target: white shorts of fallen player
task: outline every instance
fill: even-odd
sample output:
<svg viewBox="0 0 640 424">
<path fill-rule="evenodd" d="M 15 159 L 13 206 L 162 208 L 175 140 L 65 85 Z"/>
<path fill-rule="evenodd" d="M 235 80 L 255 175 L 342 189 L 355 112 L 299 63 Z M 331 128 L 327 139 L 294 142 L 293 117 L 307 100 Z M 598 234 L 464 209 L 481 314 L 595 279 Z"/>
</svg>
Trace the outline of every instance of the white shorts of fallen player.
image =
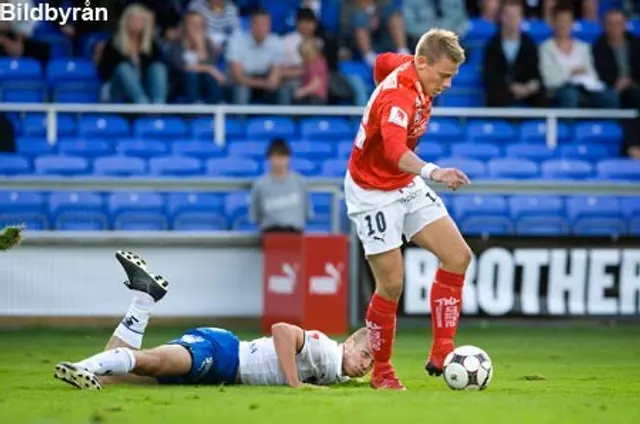
<svg viewBox="0 0 640 424">
<path fill-rule="evenodd" d="M 403 245 L 402 235 L 409 241 L 426 226 L 443 217 L 448 215 L 448 211 L 437 194 L 418 176 L 403 189 L 389 191 L 369 190 L 359 187 L 347 172 L 344 185 L 346 203 L 348 216 L 356 227 L 358 236 L 362 243 L 366 256 L 387 252 Z"/>
</svg>

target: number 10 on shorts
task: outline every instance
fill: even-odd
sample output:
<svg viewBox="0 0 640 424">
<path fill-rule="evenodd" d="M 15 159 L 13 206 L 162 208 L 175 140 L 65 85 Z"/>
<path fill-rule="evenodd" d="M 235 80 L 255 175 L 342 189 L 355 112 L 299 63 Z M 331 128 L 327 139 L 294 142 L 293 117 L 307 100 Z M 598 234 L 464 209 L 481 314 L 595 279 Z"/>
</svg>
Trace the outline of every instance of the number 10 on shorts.
<svg viewBox="0 0 640 424">
<path fill-rule="evenodd" d="M 386 220 L 383 212 L 380 211 L 372 215 L 373 214 L 369 214 L 364 217 L 366 223 L 367 229 L 367 236 L 371 237 L 378 233 L 384 233 L 387 228 Z"/>
</svg>

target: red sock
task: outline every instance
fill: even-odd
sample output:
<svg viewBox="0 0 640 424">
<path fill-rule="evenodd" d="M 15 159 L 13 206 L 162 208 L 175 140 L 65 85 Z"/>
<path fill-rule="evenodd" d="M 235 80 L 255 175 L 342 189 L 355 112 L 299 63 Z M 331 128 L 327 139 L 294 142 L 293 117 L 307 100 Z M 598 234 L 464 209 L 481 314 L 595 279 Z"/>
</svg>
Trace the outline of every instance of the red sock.
<svg viewBox="0 0 640 424">
<path fill-rule="evenodd" d="M 392 352 L 395 333 L 397 302 L 385 299 L 375 292 L 369 304 L 366 316 L 366 325 L 368 332 L 369 343 L 371 347 L 375 363 L 374 368 L 380 369 L 388 366 Z"/>
<path fill-rule="evenodd" d="M 441 268 L 438 268 L 430 293 L 431 317 L 434 343 L 439 339 L 445 339 L 452 340 L 457 332 L 458 325 L 461 308 L 462 294 L 462 289 L 464 282 L 465 274 L 457 274 L 449 272 Z"/>
</svg>

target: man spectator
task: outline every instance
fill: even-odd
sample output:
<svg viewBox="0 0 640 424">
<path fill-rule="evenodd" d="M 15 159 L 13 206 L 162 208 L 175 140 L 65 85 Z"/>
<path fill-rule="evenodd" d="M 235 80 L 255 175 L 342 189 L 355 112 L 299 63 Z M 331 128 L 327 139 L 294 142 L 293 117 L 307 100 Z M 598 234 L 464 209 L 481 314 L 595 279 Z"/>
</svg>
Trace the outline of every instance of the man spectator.
<svg viewBox="0 0 640 424">
<path fill-rule="evenodd" d="M 50 48 L 47 43 L 35 40 L 31 37 L 37 22 L 25 17 L 27 19 L 11 21 L 0 21 L 0 56 L 8 56 L 13 58 L 28 57 L 39 60 L 44 66 L 49 59 L 50 55 Z M 33 7 L 33 2 L 30 0 L 0 0 L 0 3 L 12 3 L 16 6 L 29 7 Z"/>
<path fill-rule="evenodd" d="M 188 7 L 189 11 L 194 11 L 198 12 L 204 16 L 206 23 L 208 36 L 215 45 L 217 49 L 221 50 L 225 47 L 228 40 L 236 32 L 241 30 L 241 26 L 239 14 L 237 7 L 232 1 L 222 0 L 193 0 Z"/>
<path fill-rule="evenodd" d="M 226 60 L 230 63 L 231 75 L 235 85 L 233 89 L 233 103 L 238 104 L 247 104 L 252 102 L 275 103 L 281 84 L 282 72 L 281 68 L 283 52 L 282 42 L 279 36 L 271 33 L 271 18 L 268 12 L 263 9 L 257 9 L 252 13 L 250 33 L 239 32 L 230 39 Z"/>
<path fill-rule="evenodd" d="M 618 94 L 621 107 L 640 110 L 640 39 L 626 30 L 626 18 L 622 11 L 613 9 L 607 12 L 604 19 L 605 33 L 598 38 L 594 44 L 593 51 L 595 66 L 600 77 L 607 86 Z M 625 137 L 627 141 L 627 153 L 631 156 L 640 158 L 639 140 L 640 136 L 640 121 L 623 120 L 625 128 Z"/>
<path fill-rule="evenodd" d="M 267 154 L 270 167 L 269 173 L 261 177 L 253 186 L 250 197 L 250 215 L 251 221 L 257 224 L 262 232 L 285 232 L 302 233 L 307 220 L 311 219 L 312 209 L 305 184 L 300 175 L 290 170 L 290 160 L 291 152 L 284 139 L 277 138 L 272 141 L 268 149 Z"/>
<path fill-rule="evenodd" d="M 523 15 L 523 9 L 521 0 L 506 0 L 503 5 L 500 18 L 502 23 L 499 32 L 491 38 L 485 48 L 483 60 L 483 78 L 488 106 L 505 107 L 517 103 L 532 106 L 542 106 L 546 102 L 539 69 L 537 45 L 529 36 L 521 32 L 520 27 Z"/>
<path fill-rule="evenodd" d="M 559 5 L 566 7 L 572 10 L 574 16 L 578 19 L 583 19 L 593 21 L 598 21 L 598 0 L 524 0 L 524 6 L 525 16 L 530 19 L 540 19 L 544 20 L 551 25 L 553 21 L 553 9 Z"/>
<path fill-rule="evenodd" d="M 440 28 L 449 30 L 458 34 L 462 39 L 468 30 L 469 23 L 464 0 L 403 0 L 403 14 L 407 32 L 410 42 L 410 46 L 414 47 L 421 36 L 432 28 Z"/>
<path fill-rule="evenodd" d="M 354 2 L 342 2 L 342 21 L 345 32 L 351 35 L 347 42 L 352 50 L 363 58 L 367 64 L 373 67 L 378 52 L 396 51 L 404 53 L 409 53 L 403 16 L 399 8 L 387 0 L 355 0 Z"/>
<path fill-rule="evenodd" d="M 600 79 L 595 69 L 590 46 L 582 41 L 573 38 L 571 34 L 573 23 L 573 11 L 569 6 L 559 5 L 553 10 L 553 24 L 554 36 L 543 43 L 540 48 L 540 71 L 544 85 L 549 91 L 557 106 L 567 108 L 578 108 L 582 103 L 586 103 L 589 107 L 616 108 L 618 104 L 618 97 L 614 91 L 606 87 Z"/>
</svg>

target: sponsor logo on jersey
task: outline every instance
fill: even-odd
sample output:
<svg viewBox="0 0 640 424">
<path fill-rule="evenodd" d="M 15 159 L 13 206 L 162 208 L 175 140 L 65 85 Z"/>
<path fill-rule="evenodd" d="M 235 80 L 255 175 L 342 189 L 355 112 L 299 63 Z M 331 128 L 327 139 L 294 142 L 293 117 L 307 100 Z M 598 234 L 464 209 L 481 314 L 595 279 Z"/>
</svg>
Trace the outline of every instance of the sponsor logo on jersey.
<svg viewBox="0 0 640 424">
<path fill-rule="evenodd" d="M 397 125 L 405 129 L 409 128 L 408 127 L 408 116 L 406 112 L 399 107 L 395 106 L 392 106 L 391 111 L 389 117 L 389 122 Z"/>
</svg>

